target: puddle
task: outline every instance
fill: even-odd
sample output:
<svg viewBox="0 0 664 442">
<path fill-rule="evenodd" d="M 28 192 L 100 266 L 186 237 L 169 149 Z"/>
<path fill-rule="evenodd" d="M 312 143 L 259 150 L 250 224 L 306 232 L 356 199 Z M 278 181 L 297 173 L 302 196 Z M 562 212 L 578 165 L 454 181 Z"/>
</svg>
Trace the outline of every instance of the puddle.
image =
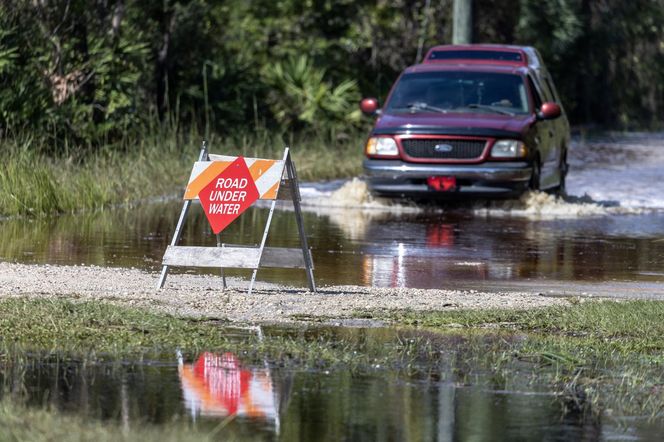
<svg viewBox="0 0 664 442">
<path fill-rule="evenodd" d="M 121 423 L 126 429 L 146 424 L 195 425 L 198 431 L 212 431 L 227 421 L 219 435 L 227 440 L 497 440 L 593 440 L 633 438 L 653 439 L 664 430 L 661 422 L 649 422 L 644 419 L 598 418 L 571 408 L 565 409 L 556 390 L 526 381 L 502 381 L 491 373 L 468 367 L 463 343 L 424 332 L 332 327 L 303 329 L 267 328 L 265 335 L 291 335 L 310 340 L 331 339 L 371 348 L 399 345 L 418 339 L 430 340 L 436 349 L 446 351 L 441 364 L 432 365 L 410 376 L 407 371 L 373 365 L 360 370 L 294 369 L 277 361 L 248 359 L 241 354 L 224 351 L 162 355 L 144 356 L 136 360 L 115 360 L 103 357 L 90 360 L 54 356 L 46 357 L 26 356 L 16 365 L 0 365 L 0 381 L 5 396 L 38 407 L 46 405 L 53 409 L 104 421 Z M 238 337 L 250 331 L 234 331 Z"/>
</svg>

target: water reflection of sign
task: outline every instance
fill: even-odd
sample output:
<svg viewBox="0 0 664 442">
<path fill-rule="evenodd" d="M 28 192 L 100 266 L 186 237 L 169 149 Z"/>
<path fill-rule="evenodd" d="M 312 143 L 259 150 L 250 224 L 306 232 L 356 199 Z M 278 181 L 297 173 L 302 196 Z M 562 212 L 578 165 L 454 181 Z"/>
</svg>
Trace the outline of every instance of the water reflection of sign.
<svg viewBox="0 0 664 442">
<path fill-rule="evenodd" d="M 179 373 L 185 404 L 194 417 L 198 415 L 223 417 L 230 416 L 241 416 L 275 421 L 278 426 L 278 416 L 277 403 L 269 370 L 265 368 L 244 369 L 235 355 L 231 353 L 217 354 L 206 352 L 201 355 L 194 364 L 184 364 L 182 360 L 179 361 Z"/>
</svg>

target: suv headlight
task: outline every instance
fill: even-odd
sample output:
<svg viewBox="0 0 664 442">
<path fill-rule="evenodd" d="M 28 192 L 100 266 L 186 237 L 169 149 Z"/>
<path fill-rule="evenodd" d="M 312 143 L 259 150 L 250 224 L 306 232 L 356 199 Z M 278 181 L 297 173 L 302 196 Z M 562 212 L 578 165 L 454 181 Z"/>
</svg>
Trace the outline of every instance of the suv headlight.
<svg viewBox="0 0 664 442">
<path fill-rule="evenodd" d="M 491 156 L 495 158 L 519 158 L 527 156 L 527 149 L 524 143 L 520 141 L 516 140 L 497 140 L 494 144 L 491 150 Z"/>
<path fill-rule="evenodd" d="M 376 156 L 398 156 L 399 152 L 396 142 L 393 138 L 387 137 L 371 137 L 367 142 L 366 146 L 365 151 L 367 155 Z"/>
</svg>

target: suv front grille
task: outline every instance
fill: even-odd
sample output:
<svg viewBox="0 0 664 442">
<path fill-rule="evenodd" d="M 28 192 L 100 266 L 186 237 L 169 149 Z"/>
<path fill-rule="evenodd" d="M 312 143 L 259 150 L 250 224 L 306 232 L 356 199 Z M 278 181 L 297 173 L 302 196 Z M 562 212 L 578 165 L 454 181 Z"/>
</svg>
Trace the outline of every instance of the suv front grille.
<svg viewBox="0 0 664 442">
<path fill-rule="evenodd" d="M 465 160 L 478 159 L 482 154 L 486 145 L 486 140 L 432 139 L 402 139 L 401 143 L 406 154 L 413 158 L 444 159 L 460 159 Z"/>
</svg>

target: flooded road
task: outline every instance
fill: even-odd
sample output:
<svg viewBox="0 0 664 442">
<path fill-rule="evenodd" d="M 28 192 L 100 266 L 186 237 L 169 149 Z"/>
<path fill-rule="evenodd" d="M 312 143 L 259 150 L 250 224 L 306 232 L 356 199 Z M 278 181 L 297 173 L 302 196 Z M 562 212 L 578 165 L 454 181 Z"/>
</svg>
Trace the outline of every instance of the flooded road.
<svg viewBox="0 0 664 442">
<path fill-rule="evenodd" d="M 168 353 L 121 361 L 99 357 L 95 361 L 29 354 L 13 365 L 0 355 L 0 393 L 36 406 L 50 405 L 55 409 L 134 428 L 145 423 L 187 425 L 210 432 L 223 428 L 223 435 L 231 439 L 256 440 L 656 440 L 664 431 L 661 420 L 652 422 L 633 416 L 590 416 L 573 407 L 565 407 L 555 386 L 527 382 L 517 373 L 509 384 L 489 369 L 482 371 L 469 362 L 470 345 L 441 343 L 443 364 L 415 373 L 372 365 L 357 371 L 342 369 L 292 369 L 278 361 L 249 359 L 237 352 Z M 520 201 L 467 203 L 422 207 L 371 200 L 360 181 L 309 184 L 303 188 L 305 225 L 313 255 L 317 284 L 393 287 L 531 291 L 548 295 L 590 295 L 664 299 L 664 138 L 663 134 L 622 136 L 577 143 L 571 155 L 568 198 L 562 203 L 545 194 L 530 194 Z M 173 232 L 182 202 L 172 199 L 97 212 L 37 219 L 9 219 L 0 221 L 0 260 L 30 263 L 127 267 L 156 271 Z M 357 341 L 381 350 L 420 337 L 425 331 L 378 328 L 338 327 L 327 329 L 264 329 L 265 336 L 295 333 L 315 339 L 324 334 L 334 342 Z M 258 244 L 268 214 L 266 208 L 252 208 L 222 232 L 224 243 Z M 267 245 L 289 247 L 299 246 L 293 213 L 284 207 L 276 211 Z M 182 245 L 217 245 L 200 207 L 193 208 L 184 229 Z M 261 269 L 258 279 L 303 286 L 307 283 L 302 271 Z M 241 338 L 248 332 L 223 329 L 223 333 Z M 234 275 L 249 276 L 248 272 L 230 271 Z"/>
<path fill-rule="evenodd" d="M 601 282 L 612 281 L 635 282 L 661 282 L 664 277 L 664 213 L 656 212 L 607 216 L 544 220 L 519 217 L 482 216 L 462 211 L 400 214 L 345 210 L 338 215 L 305 213 L 305 221 L 316 266 L 315 276 L 319 284 L 349 284 L 425 288 L 453 287 L 461 284 L 486 286 L 495 283 L 534 281 Z M 30 263 L 94 265 L 128 267 L 157 270 L 173 229 L 181 203 L 174 201 L 139 207 L 48 219 L 3 221 L 0 231 L 0 259 Z M 238 219 L 223 235 L 230 243 L 258 244 L 267 213 L 265 209 L 251 209 L 250 213 Z M 267 244 L 296 247 L 298 242 L 290 211 L 278 211 Z M 202 213 L 193 210 L 182 239 L 182 244 L 215 245 L 215 240 Z M 296 271 L 264 269 L 259 274 L 262 279 L 278 282 L 290 281 L 305 286 L 304 274 Z"/>
<path fill-rule="evenodd" d="M 568 180 L 568 193 L 578 196 L 587 195 L 594 200 L 626 208 L 639 209 L 664 209 L 664 133 L 633 133 L 599 136 L 593 137 L 586 140 L 576 139 L 570 151 L 569 161 L 571 170 Z"/>
<path fill-rule="evenodd" d="M 572 152 L 567 202 L 557 202 L 547 194 L 533 194 L 521 201 L 487 202 L 421 207 L 370 200 L 360 182 L 339 182 L 304 186 L 305 222 L 316 267 L 315 274 L 318 284 L 349 284 L 396 287 L 435 288 L 519 289 L 555 294 L 581 294 L 592 291 L 609 296 L 628 292 L 640 297 L 664 296 L 660 283 L 664 281 L 664 135 L 630 135 L 614 140 L 607 138 L 577 144 Z M 156 270 L 173 231 L 182 202 L 171 200 L 95 213 L 29 220 L 17 219 L 0 221 L 0 259 L 17 262 L 117 266 Z M 223 241 L 238 244 L 257 244 L 268 213 L 265 208 L 253 208 L 224 231 Z M 298 247 L 298 241 L 292 212 L 280 209 L 275 215 L 267 245 Z M 185 227 L 182 245 L 215 245 L 215 240 L 199 207 L 194 208 Z M 259 279 L 305 286 L 304 272 L 268 269 L 259 271 Z"/>
<path fill-rule="evenodd" d="M 147 424 L 189 426 L 224 440 L 377 440 L 449 441 L 454 440 L 540 441 L 545 440 L 655 440 L 664 430 L 663 422 L 633 417 L 624 422 L 620 416 L 600 418 L 566 405 L 559 392 L 549 386 L 517 380 L 507 381 L 494 373 L 481 371 L 462 362 L 468 357 L 463 346 L 451 341 L 435 343 L 445 349 L 443 363 L 418 374 L 409 375 L 391 368 L 373 366 L 355 370 L 293 370 L 267 360 L 261 363 L 246 362 L 241 354 L 221 351 L 181 355 L 175 348 L 172 354 L 145 356 L 136 360 L 99 359 L 91 361 L 55 356 L 25 358 L 21 364 L 0 370 L 0 381 L 5 387 L 5 394 L 30 405 L 41 406 L 121 425 L 126 429 Z M 372 329 L 314 328 L 306 330 L 264 329 L 264 335 L 298 333 L 312 340 L 324 338 L 342 342 L 355 341 L 367 346 L 392 346 L 415 339 L 431 339 L 421 332 L 378 328 Z M 240 337 L 250 331 L 225 330 Z"/>
</svg>

